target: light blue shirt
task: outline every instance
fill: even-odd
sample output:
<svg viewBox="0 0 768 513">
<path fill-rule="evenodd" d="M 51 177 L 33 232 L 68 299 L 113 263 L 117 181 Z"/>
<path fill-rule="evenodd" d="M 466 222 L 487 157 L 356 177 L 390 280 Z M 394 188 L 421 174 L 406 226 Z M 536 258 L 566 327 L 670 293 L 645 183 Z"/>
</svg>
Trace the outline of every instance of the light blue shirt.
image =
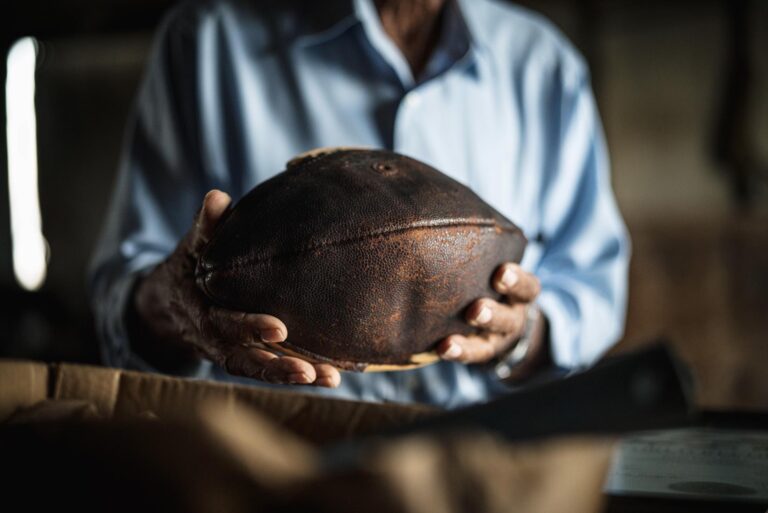
<svg viewBox="0 0 768 513">
<path fill-rule="evenodd" d="M 448 2 L 439 43 L 422 76 L 414 77 L 404 57 L 384 32 L 371 0 L 309 2 L 240 2 L 234 1 L 186 3 L 171 12 L 158 32 L 128 129 L 111 211 L 90 272 L 89 287 L 106 365 L 153 370 L 132 350 L 122 319 L 133 280 L 166 257 L 188 229 L 206 191 L 219 187 L 236 200 L 254 186 L 278 173 L 294 155 L 321 146 L 363 146 L 388 148 L 426 162 L 468 186 L 523 229 L 530 240 L 522 265 L 541 279 L 540 307 L 549 319 L 553 358 L 558 366 L 569 369 L 592 363 L 621 336 L 624 321 L 629 247 L 626 232 L 613 197 L 603 136 L 583 59 L 556 29 L 536 15 L 503 2 L 476 0 Z M 443 362 L 417 370 L 397 373 L 362 374 L 344 373 L 339 390 L 304 387 L 301 391 L 374 401 L 426 402 L 450 408 L 487 399 L 508 391 L 486 367 Z M 263 384 L 230 376 L 209 362 L 202 362 L 192 376 Z"/>
</svg>

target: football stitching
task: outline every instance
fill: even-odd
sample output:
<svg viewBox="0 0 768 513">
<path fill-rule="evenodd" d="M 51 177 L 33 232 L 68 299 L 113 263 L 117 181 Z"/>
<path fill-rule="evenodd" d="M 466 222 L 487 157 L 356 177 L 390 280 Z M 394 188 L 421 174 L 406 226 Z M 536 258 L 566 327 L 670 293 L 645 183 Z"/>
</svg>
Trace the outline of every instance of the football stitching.
<svg viewBox="0 0 768 513">
<path fill-rule="evenodd" d="M 436 228 L 470 226 L 495 228 L 505 232 L 520 233 L 519 228 L 502 226 L 493 219 L 453 219 L 451 220 L 436 220 L 415 222 L 404 226 L 385 228 L 365 234 L 338 239 L 314 243 L 298 249 L 261 257 L 250 257 L 242 259 L 206 270 L 204 274 L 209 275 L 213 272 L 225 272 L 244 265 L 251 265 L 270 260 L 303 254 L 326 247 L 346 244 L 406 231 L 427 228 Z"/>
</svg>

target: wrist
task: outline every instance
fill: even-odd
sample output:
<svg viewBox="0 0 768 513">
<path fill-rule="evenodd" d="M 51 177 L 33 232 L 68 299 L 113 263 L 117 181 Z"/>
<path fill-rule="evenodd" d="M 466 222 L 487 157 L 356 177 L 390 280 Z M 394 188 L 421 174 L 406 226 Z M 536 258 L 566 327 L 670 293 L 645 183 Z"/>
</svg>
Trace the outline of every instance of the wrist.
<svg viewBox="0 0 768 513">
<path fill-rule="evenodd" d="M 536 303 L 530 303 L 526 309 L 526 320 L 522 335 L 511 346 L 507 351 L 497 357 L 494 366 L 494 372 L 500 380 L 513 383 L 527 380 L 544 367 L 551 361 L 548 322 L 547 318 Z"/>
<path fill-rule="evenodd" d="M 157 284 L 159 268 L 155 268 L 150 274 L 137 276 L 126 303 L 124 314 L 124 322 L 131 349 L 142 359 L 160 371 L 173 374 L 185 374 L 184 369 L 198 367 L 201 360 L 190 345 L 186 344 L 180 339 L 178 330 L 167 306 L 163 304 L 161 286 Z"/>
</svg>

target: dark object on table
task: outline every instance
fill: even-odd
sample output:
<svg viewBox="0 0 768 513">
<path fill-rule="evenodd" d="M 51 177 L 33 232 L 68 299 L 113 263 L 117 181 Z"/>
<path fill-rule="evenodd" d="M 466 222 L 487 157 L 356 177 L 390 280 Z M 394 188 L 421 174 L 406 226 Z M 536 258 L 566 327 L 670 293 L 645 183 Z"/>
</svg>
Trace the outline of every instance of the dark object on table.
<svg viewBox="0 0 768 513">
<path fill-rule="evenodd" d="M 296 353 L 309 360 L 324 361 L 347 370 L 388 370 L 406 368 L 436 360 L 432 346 L 449 334 L 474 332 L 463 320 L 464 309 L 477 297 L 499 297 L 489 283 L 494 270 L 505 261 L 520 261 L 526 242 L 521 230 L 466 187 L 425 164 L 393 152 L 373 150 L 329 150 L 291 161 L 286 171 L 261 184 L 243 197 L 224 219 L 200 257 L 196 273 L 199 286 L 212 301 L 230 309 L 275 315 L 288 325 L 288 342 L 278 345 L 281 352 Z"/>
<path fill-rule="evenodd" d="M 693 388 L 687 368 L 663 340 L 643 349 L 603 359 L 591 368 L 557 379 L 524 388 L 489 402 L 463 408 L 424 418 L 391 431 L 380 433 L 373 437 L 348 441 L 331 448 L 325 456 L 328 468 L 344 468 L 357 463 L 371 445 L 394 438 L 427 433 L 431 436 L 471 432 L 491 433 L 510 442 L 532 441 L 559 436 L 594 435 L 614 436 L 633 431 L 687 426 L 696 421 L 696 410 L 692 399 Z"/>
</svg>

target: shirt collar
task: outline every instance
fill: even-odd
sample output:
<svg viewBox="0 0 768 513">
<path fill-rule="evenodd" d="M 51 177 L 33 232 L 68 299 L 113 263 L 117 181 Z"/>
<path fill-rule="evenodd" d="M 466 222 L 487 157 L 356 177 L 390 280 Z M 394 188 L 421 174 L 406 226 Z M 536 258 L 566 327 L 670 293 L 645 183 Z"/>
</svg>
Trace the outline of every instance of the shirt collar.
<svg viewBox="0 0 768 513">
<path fill-rule="evenodd" d="M 471 57 L 473 48 L 473 38 L 465 21 L 463 13 L 456 0 L 447 0 L 441 26 L 440 36 L 433 53 L 425 67 L 421 80 L 427 80 L 438 75 L 455 65 L 466 65 Z"/>
<path fill-rule="evenodd" d="M 314 46 L 333 40 L 341 36 L 354 26 L 361 25 L 372 45 L 393 68 L 403 83 L 409 88 L 416 84 L 410 69 L 401 52 L 385 33 L 376 10 L 373 0 L 328 0 L 321 2 L 308 2 L 308 4 L 323 5 L 322 9 L 299 9 L 303 28 L 296 41 L 303 46 Z M 426 66 L 420 81 L 427 80 L 458 64 L 476 76 L 476 67 L 472 64 L 479 48 L 471 25 L 464 13 L 470 6 L 462 6 L 460 0 L 447 0 L 441 35 L 434 52 Z"/>
</svg>

